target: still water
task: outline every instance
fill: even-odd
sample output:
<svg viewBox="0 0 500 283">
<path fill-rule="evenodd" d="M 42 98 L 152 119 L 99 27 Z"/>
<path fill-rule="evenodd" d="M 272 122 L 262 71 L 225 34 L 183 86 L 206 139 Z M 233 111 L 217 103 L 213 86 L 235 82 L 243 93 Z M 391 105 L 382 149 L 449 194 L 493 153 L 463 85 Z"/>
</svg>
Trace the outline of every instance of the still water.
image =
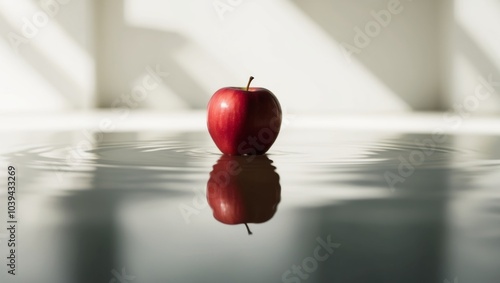
<svg viewBox="0 0 500 283">
<path fill-rule="evenodd" d="M 289 131 L 282 134 L 266 156 L 231 158 L 220 154 L 205 132 L 129 132 L 92 135 L 70 132 L 12 134 L 2 139 L 11 142 L 1 148 L 2 176 L 7 179 L 7 165 L 16 167 L 16 276 L 8 275 L 9 231 L 5 228 L 0 231 L 1 268 L 0 282 L 72 283 L 121 282 L 384 282 L 407 283 L 412 282 L 499 283 L 500 277 L 500 138 L 495 136 L 408 134 L 395 132 L 377 133 L 314 130 L 306 131 Z M 7 188 L 3 184 L 0 196 L 0 227 L 7 226 Z"/>
</svg>

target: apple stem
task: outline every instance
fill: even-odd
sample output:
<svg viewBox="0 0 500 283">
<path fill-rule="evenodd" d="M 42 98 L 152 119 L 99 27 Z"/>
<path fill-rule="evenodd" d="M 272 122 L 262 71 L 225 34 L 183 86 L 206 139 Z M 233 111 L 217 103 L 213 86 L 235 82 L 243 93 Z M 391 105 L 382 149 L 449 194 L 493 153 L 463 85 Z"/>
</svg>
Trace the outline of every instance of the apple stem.
<svg viewBox="0 0 500 283">
<path fill-rule="evenodd" d="M 250 76 L 246 89 L 246 91 L 248 91 L 251 83 L 254 78 L 253 76 Z"/>
<path fill-rule="evenodd" d="M 244 223 L 245 226 L 247 230 L 248 234 L 248 235 L 252 235 L 252 233 L 249 228 L 247 224 L 248 223 Z"/>
</svg>

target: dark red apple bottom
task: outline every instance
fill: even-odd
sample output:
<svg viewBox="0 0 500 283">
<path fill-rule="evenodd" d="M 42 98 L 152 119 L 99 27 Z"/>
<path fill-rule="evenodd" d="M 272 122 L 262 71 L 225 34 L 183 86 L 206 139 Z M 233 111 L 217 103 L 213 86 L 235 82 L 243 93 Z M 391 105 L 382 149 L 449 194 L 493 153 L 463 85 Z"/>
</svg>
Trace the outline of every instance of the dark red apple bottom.
<svg viewBox="0 0 500 283">
<path fill-rule="evenodd" d="M 230 155 L 261 155 L 267 152 L 275 141 L 279 133 L 281 125 L 282 117 L 281 107 L 277 99 L 272 92 L 263 88 L 252 88 L 248 91 L 238 88 L 222 88 L 215 93 L 209 102 L 208 107 L 207 126 L 210 134 L 216 145 L 222 153 Z"/>
</svg>

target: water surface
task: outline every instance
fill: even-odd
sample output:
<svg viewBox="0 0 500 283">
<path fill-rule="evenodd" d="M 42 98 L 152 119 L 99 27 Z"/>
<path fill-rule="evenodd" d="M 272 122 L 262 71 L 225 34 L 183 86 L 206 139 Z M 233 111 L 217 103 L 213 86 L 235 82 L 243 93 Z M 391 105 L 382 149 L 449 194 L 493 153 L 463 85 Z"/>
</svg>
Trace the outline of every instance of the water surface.
<svg viewBox="0 0 500 283">
<path fill-rule="evenodd" d="M 381 133 L 318 130 L 304 131 L 284 131 L 267 156 L 231 158 L 220 155 L 206 132 L 136 132 L 87 134 L 79 132 L 21 133 L 1 137 L 9 143 L 2 147 L 2 174 L 6 179 L 7 164 L 17 168 L 18 223 L 17 276 L 9 276 L 4 263 L 0 276 L 0 282 L 68 283 L 111 282 L 435 282 L 488 282 L 497 283 L 500 276 L 500 173 L 500 139 L 496 136 L 439 136 L 393 132 Z M 0 234 L 0 250 L 6 263 L 8 233 Z M 2 223 L 6 224 L 6 189 L 0 193 Z M 247 234 L 246 222 L 253 235 Z"/>
</svg>

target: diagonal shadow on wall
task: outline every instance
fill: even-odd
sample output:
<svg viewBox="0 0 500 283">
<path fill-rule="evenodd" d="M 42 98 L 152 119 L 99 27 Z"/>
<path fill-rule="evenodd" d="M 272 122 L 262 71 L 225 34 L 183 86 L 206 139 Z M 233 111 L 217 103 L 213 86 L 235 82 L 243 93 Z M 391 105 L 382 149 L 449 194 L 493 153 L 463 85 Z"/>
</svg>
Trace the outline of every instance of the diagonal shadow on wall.
<svg viewBox="0 0 500 283">
<path fill-rule="evenodd" d="M 372 14 L 388 9 L 388 1 L 368 1 L 356 0 L 352 1 L 332 0 L 319 0 L 314 2 L 295 0 L 290 1 L 338 43 L 341 50 L 342 44 L 348 44 L 360 51 L 351 54 L 350 59 L 358 61 L 364 66 L 391 90 L 415 110 L 441 110 L 439 95 L 440 91 L 439 64 L 439 47 L 440 43 L 438 30 L 439 20 L 438 10 L 433 1 L 422 1 L 417 2 L 400 1 L 402 11 L 397 14 L 392 14 L 385 27 L 378 23 L 379 31 L 373 28 L 373 36 L 367 35 L 366 28 L 370 22 L 377 22 Z M 368 46 L 356 45 L 354 37 L 359 33 L 355 30 L 356 26 L 366 35 L 369 42 Z M 425 14 L 425 21 L 421 16 Z"/>
<path fill-rule="evenodd" d="M 20 58 L 29 63 L 33 70 L 42 77 L 63 96 L 66 101 L 73 107 L 78 108 L 81 104 L 81 99 L 85 94 L 83 89 L 69 76 L 64 71 L 48 58 L 39 50 L 27 40 L 28 41 L 18 46 L 18 53 Z M 18 29 L 9 24 L 7 20 L 3 18 L 0 13 L 0 33 L 7 36 L 12 32 L 18 36 L 24 38 L 22 34 L 15 31 Z M 35 38 L 30 40 L 37 40 Z M 9 41 L 6 42 L 10 45 Z"/>
</svg>

